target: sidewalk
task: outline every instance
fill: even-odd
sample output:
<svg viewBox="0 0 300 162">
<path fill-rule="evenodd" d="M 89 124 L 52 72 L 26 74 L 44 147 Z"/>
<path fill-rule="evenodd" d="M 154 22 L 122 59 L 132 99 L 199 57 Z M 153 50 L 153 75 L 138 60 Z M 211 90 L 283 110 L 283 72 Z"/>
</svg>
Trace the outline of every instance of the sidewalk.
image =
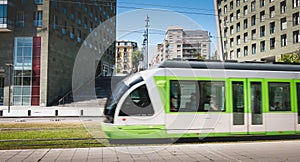
<svg viewBox="0 0 300 162">
<path fill-rule="evenodd" d="M 130 146 L 112 147 L 90 148 L 53 149 L 22 150 L 0 150 L 0 161 L 14 162 L 19 161 L 39 161 L 43 162 L 60 161 L 86 161 L 90 162 L 109 161 L 156 161 L 170 161 L 174 162 L 185 161 L 221 161 L 219 162 L 228 161 L 270 161 L 274 162 L 279 161 L 299 161 L 300 157 L 299 153 L 300 147 L 300 140 L 295 140 L 293 141 L 282 141 L 260 142 L 246 142 L 224 143 L 194 144 L 150 146 L 151 145 L 143 146 Z"/>
<path fill-rule="evenodd" d="M 76 117 L 83 116 L 93 116 L 98 117 L 103 116 L 103 106 L 101 107 L 85 107 L 81 106 L 75 107 L 63 107 L 55 106 L 51 107 L 31 106 L 30 107 L 12 106 L 10 108 L 10 112 L 8 112 L 8 107 L 6 106 L 0 106 L 0 118 L 3 117 L 65 117 L 72 116 Z"/>
</svg>

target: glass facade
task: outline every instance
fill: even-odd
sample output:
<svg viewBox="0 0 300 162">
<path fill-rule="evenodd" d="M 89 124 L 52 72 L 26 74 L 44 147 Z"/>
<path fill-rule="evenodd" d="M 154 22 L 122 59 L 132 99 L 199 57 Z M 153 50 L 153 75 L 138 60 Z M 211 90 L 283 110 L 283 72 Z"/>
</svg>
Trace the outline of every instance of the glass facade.
<svg viewBox="0 0 300 162">
<path fill-rule="evenodd" d="M 32 37 L 17 37 L 19 38 L 15 38 L 15 47 L 14 68 L 14 75 L 13 73 L 14 79 L 13 100 L 13 104 L 16 105 L 30 105 L 31 101 L 30 99 L 31 93 L 31 82 L 32 76 L 31 78 L 32 62 L 32 47 L 33 41 Z"/>
<path fill-rule="evenodd" d="M 39 84 L 40 76 L 39 78 L 40 72 L 40 37 L 16 37 L 15 40 L 14 64 L 13 81 L 14 86 L 13 93 L 13 105 L 38 105 L 35 103 L 39 101 Z M 32 103 L 32 99 L 34 99 L 34 104 Z"/>
</svg>

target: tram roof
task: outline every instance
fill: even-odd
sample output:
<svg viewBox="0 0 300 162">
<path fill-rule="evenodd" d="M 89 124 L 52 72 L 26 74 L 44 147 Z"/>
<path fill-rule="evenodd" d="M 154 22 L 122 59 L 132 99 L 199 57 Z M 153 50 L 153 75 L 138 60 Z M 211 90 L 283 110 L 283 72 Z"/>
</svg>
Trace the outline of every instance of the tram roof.
<svg viewBox="0 0 300 162">
<path fill-rule="evenodd" d="M 181 60 L 166 60 L 159 65 L 158 68 L 182 68 L 203 69 L 226 69 L 247 70 L 254 70 L 275 71 L 299 71 L 300 73 L 300 64 L 294 64 L 278 63 L 274 63 L 254 62 L 235 62 L 207 61 L 201 61 Z"/>
</svg>

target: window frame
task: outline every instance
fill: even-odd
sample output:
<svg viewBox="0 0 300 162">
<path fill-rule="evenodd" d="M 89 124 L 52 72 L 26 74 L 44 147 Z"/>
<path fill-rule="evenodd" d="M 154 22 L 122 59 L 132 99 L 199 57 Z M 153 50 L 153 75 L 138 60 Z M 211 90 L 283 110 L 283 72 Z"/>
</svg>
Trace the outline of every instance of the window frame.
<svg viewBox="0 0 300 162">
<path fill-rule="evenodd" d="M 292 80 L 280 79 L 281 80 L 275 79 L 268 79 L 270 80 L 266 80 L 266 84 L 267 88 L 266 92 L 268 97 L 267 97 L 265 101 L 266 101 L 266 112 L 273 112 L 271 113 L 280 112 L 293 112 L 293 105 L 294 101 L 293 100 L 293 94 L 294 88 L 291 86 L 293 86 L 293 82 Z M 271 86 L 270 88 L 270 83 L 273 84 L 271 83 L 278 84 L 282 83 L 284 84 L 288 83 L 289 85 L 289 106 L 288 110 L 271 110 L 270 99 L 270 92 Z M 283 104 L 282 102 L 281 104 Z"/>
<path fill-rule="evenodd" d="M 188 111 L 186 110 L 180 111 L 180 109 L 183 109 L 183 107 L 175 107 L 179 110 L 175 112 L 172 112 L 170 111 L 171 105 L 170 103 L 166 103 L 166 107 L 165 109 L 167 113 L 205 113 L 210 112 L 225 113 L 228 111 L 227 106 L 226 98 L 227 94 L 227 81 L 226 79 L 214 78 L 200 78 L 202 79 L 193 78 L 193 79 L 181 77 L 180 78 L 176 77 L 170 77 L 167 82 L 168 86 L 167 91 L 169 95 L 168 96 L 168 101 L 172 102 L 171 101 L 171 82 L 177 82 L 179 85 L 181 81 L 182 82 L 192 82 L 197 84 L 195 85 L 199 88 L 195 90 L 196 94 L 196 97 L 202 98 L 200 96 L 201 91 L 201 87 L 200 83 L 207 82 L 215 82 L 218 84 L 223 84 L 223 89 L 224 87 L 223 94 L 223 100 L 221 101 L 218 100 L 217 102 L 223 102 L 223 104 L 222 108 L 219 108 L 219 110 L 202 110 L 201 104 L 203 104 L 206 98 L 206 96 L 202 96 L 203 99 L 201 99 L 197 100 L 196 104 L 198 104 L 198 110 L 196 111 Z M 182 103 L 181 102 L 178 104 L 182 106 Z M 175 99 L 177 97 L 176 94 L 172 94 L 175 95 Z M 179 88 L 180 93 L 182 92 Z M 176 102 L 179 102 L 177 99 Z M 185 110 L 187 108 L 185 107 L 184 107 Z M 191 94 L 186 94 L 189 95 Z"/>
</svg>

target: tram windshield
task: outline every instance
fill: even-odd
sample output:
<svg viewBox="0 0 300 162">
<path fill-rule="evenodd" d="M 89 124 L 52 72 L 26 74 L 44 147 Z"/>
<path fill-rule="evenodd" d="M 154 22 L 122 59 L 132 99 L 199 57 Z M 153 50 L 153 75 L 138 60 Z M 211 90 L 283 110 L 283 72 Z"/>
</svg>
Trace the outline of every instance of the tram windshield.
<svg viewBox="0 0 300 162">
<path fill-rule="evenodd" d="M 126 78 L 117 84 L 116 88 L 112 90 L 112 92 L 105 105 L 104 114 L 107 120 L 106 122 L 113 122 L 114 113 L 118 103 L 121 98 L 129 88 L 138 83 L 142 81 L 143 81 L 143 79 L 140 74 L 136 73 L 136 74 L 130 76 Z"/>
</svg>

